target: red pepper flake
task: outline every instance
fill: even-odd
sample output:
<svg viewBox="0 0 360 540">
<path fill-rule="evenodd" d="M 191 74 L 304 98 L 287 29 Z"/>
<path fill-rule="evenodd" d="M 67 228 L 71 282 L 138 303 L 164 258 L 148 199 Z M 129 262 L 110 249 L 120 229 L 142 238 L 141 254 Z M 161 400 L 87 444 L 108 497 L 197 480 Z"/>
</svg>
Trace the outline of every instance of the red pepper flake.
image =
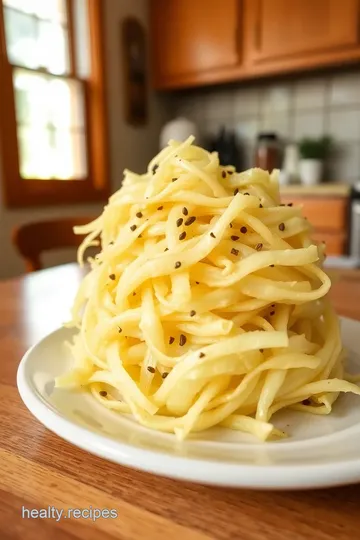
<svg viewBox="0 0 360 540">
<path fill-rule="evenodd" d="M 210 235 L 212 238 L 216 238 L 215 234 L 212 232 L 211 231 Z"/>
<path fill-rule="evenodd" d="M 178 218 L 176 222 L 177 227 L 180 227 L 183 223 L 183 218 Z"/>
<path fill-rule="evenodd" d="M 231 238 L 231 240 L 235 241 L 239 240 L 240 237 L 235 235 L 232 235 Z"/>
<path fill-rule="evenodd" d="M 258 252 L 259 251 L 263 248 L 263 244 L 262 243 L 258 243 L 255 248 Z"/>
<path fill-rule="evenodd" d="M 242 226 L 240 229 L 240 232 L 244 234 L 248 233 L 247 232 L 247 228 L 246 226 Z"/>
<path fill-rule="evenodd" d="M 170 336 L 169 339 L 169 343 L 170 345 L 174 343 L 175 339 L 173 336 Z"/>
<path fill-rule="evenodd" d="M 284 223 L 280 223 L 279 225 L 279 229 L 280 231 L 284 231 L 285 229 L 285 225 Z"/>
<path fill-rule="evenodd" d="M 191 310 L 190 312 L 190 316 L 192 317 L 196 315 L 196 311 L 195 310 Z"/>
<path fill-rule="evenodd" d="M 240 251 L 234 248 L 231 249 L 231 254 L 236 255 L 234 256 L 238 256 L 239 252 Z"/>
<path fill-rule="evenodd" d="M 109 275 L 109 277 L 111 280 L 115 280 L 116 278 L 116 277 L 114 273 L 113 273 Z"/>
<path fill-rule="evenodd" d="M 189 226 L 190 225 L 196 221 L 196 217 L 194 216 L 192 216 L 188 218 L 185 222 L 185 226 Z"/>
<path fill-rule="evenodd" d="M 151 373 L 155 373 L 155 368 L 151 366 L 147 366 L 147 370 Z"/>
<path fill-rule="evenodd" d="M 136 217 L 140 218 L 144 217 L 143 216 L 142 212 L 137 212 L 136 215 Z"/>
<path fill-rule="evenodd" d="M 182 211 L 183 215 L 187 216 L 188 214 L 188 209 L 185 207 L 183 207 Z"/>
<path fill-rule="evenodd" d="M 179 343 L 180 346 L 184 346 L 186 343 L 187 339 L 185 335 L 184 334 L 180 334 Z"/>
<path fill-rule="evenodd" d="M 135 224 L 130 227 L 131 231 L 135 231 L 137 227 Z"/>
<path fill-rule="evenodd" d="M 107 396 L 107 391 L 103 390 L 102 389 L 99 393 L 100 396 L 105 397 Z"/>
<path fill-rule="evenodd" d="M 180 241 L 185 239 L 186 237 L 186 232 L 184 231 L 179 235 L 179 239 Z"/>
<path fill-rule="evenodd" d="M 176 270 L 177 269 L 181 267 L 181 262 L 179 261 L 177 261 L 174 266 Z"/>
</svg>

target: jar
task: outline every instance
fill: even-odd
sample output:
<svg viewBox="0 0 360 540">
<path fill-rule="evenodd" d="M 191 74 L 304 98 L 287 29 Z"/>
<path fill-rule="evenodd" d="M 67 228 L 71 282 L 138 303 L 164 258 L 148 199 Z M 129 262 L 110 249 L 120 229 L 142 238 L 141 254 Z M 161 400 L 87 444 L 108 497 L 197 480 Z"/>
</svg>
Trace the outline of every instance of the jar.
<svg viewBox="0 0 360 540">
<path fill-rule="evenodd" d="M 257 144 L 255 158 L 255 166 L 264 170 L 271 172 L 275 169 L 280 168 L 280 144 L 277 135 L 274 133 L 259 133 L 257 140 Z"/>
</svg>

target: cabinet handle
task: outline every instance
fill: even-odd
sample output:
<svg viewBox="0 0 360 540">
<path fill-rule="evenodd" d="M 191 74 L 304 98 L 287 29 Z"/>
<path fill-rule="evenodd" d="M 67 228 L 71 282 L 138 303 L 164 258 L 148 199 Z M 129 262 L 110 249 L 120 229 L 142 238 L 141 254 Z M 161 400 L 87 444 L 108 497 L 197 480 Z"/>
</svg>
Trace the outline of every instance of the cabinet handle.
<svg viewBox="0 0 360 540">
<path fill-rule="evenodd" d="M 254 33 L 254 46 L 255 50 L 259 51 L 261 47 L 261 13 L 262 9 L 261 0 L 258 0 L 257 2 L 256 19 Z"/>
</svg>

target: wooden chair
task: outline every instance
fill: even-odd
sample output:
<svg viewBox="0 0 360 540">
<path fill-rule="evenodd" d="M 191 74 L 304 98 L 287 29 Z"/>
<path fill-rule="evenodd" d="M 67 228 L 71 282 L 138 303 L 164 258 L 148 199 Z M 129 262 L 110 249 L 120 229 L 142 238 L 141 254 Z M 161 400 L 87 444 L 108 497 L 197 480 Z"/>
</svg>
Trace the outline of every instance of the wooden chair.
<svg viewBox="0 0 360 540">
<path fill-rule="evenodd" d="M 42 269 L 41 258 L 41 254 L 46 251 L 72 247 L 77 248 L 85 237 L 81 235 L 75 235 L 73 231 L 73 226 L 89 224 L 95 217 L 69 217 L 46 221 L 40 221 L 22 225 L 13 230 L 12 239 L 13 243 L 24 260 L 27 273 Z"/>
</svg>

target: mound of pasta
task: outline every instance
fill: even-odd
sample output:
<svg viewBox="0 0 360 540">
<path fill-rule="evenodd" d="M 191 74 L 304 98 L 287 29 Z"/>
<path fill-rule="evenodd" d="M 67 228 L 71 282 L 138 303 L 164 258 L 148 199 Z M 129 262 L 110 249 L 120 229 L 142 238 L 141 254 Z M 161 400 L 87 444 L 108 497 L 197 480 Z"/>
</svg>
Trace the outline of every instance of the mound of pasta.
<svg viewBox="0 0 360 540">
<path fill-rule="evenodd" d="M 173 141 L 151 161 L 146 174 L 138 175 L 126 170 L 122 188 L 112 196 L 102 215 L 89 225 L 76 228 L 76 233 L 87 235 L 79 250 L 79 262 L 83 264 L 85 250 L 91 245 L 102 245 L 99 254 L 90 261 L 91 270 L 83 280 L 73 307 L 71 324 L 80 329 L 70 345 L 74 359 L 74 369 L 56 380 L 58 386 L 88 389 L 103 406 L 118 412 L 132 414 L 139 423 L 152 429 L 175 433 L 179 439 L 216 425 L 252 433 L 263 441 L 285 435 L 270 422 L 274 413 L 286 407 L 317 414 L 329 414 L 340 392 L 360 393 L 359 387 L 346 379 L 338 319 L 326 297 L 332 283 L 321 267 L 325 247 L 311 241 L 311 227 L 297 206 L 281 204 L 276 170 L 271 174 L 257 168 L 240 173 L 230 166 L 220 166 L 218 156 L 193 145 L 193 137 L 182 143 Z"/>
</svg>

